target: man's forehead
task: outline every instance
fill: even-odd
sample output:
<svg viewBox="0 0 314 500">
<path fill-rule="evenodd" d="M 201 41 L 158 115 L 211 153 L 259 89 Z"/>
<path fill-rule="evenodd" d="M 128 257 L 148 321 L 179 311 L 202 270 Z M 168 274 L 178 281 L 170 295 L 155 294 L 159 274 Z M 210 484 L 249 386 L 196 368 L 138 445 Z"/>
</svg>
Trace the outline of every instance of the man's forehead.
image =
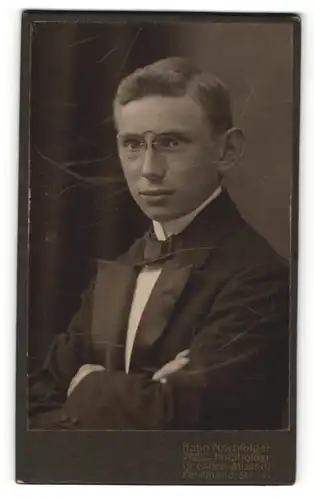
<svg viewBox="0 0 314 500">
<path fill-rule="evenodd" d="M 204 119 L 203 112 L 199 104 L 192 100 L 188 95 L 180 97 L 147 96 L 141 99 L 132 101 L 124 105 L 118 106 L 116 110 L 116 122 L 119 133 L 132 133 L 141 134 L 148 130 L 158 133 L 166 132 L 172 130 L 185 132 L 192 131 L 204 124 Z"/>
</svg>

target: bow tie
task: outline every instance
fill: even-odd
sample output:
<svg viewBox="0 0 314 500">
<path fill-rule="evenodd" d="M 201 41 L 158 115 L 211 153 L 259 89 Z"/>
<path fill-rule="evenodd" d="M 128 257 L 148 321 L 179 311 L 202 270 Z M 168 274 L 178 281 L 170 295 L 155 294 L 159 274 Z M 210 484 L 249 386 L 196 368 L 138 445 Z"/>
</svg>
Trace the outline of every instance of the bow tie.
<svg viewBox="0 0 314 500">
<path fill-rule="evenodd" d="M 173 257 L 174 255 L 174 250 L 175 236 L 172 236 L 163 241 L 158 240 L 154 232 L 150 231 L 145 235 L 144 254 L 144 260 L 146 265 L 150 265 L 155 264 L 158 262 L 162 262 Z"/>
</svg>

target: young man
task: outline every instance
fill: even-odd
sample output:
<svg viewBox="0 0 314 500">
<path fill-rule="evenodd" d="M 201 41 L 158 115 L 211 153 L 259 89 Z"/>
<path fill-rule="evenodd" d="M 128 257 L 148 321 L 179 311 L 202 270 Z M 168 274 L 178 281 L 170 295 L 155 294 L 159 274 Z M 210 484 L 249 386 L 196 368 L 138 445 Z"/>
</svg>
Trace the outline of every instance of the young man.
<svg viewBox="0 0 314 500">
<path fill-rule="evenodd" d="M 81 308 L 72 321 L 67 332 L 56 337 L 41 371 L 30 378 L 30 428 L 100 429 L 263 429 L 280 428 L 288 392 L 289 295 L 288 266 L 252 228 L 242 219 L 221 183 L 224 173 L 236 163 L 242 154 L 244 138 L 241 131 L 233 127 L 229 96 L 223 84 L 216 78 L 200 71 L 184 58 L 169 58 L 138 70 L 121 82 L 114 101 L 114 111 L 119 157 L 130 192 L 141 209 L 152 220 L 151 229 L 115 262 L 99 262 L 97 274 L 90 287 L 83 295 Z"/>
</svg>

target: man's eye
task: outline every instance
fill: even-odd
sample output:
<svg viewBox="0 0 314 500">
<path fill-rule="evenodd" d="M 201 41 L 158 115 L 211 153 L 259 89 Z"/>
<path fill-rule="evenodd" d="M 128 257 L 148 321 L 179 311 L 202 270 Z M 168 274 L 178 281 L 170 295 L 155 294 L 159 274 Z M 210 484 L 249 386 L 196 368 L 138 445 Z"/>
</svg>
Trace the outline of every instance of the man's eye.
<svg viewBox="0 0 314 500">
<path fill-rule="evenodd" d="M 171 151 L 176 151 L 183 148 L 185 146 L 186 146 L 189 141 L 179 137 L 171 136 L 166 136 L 164 137 L 159 137 L 158 140 L 158 145 L 163 149 Z"/>
<path fill-rule="evenodd" d="M 141 147 L 141 141 L 134 139 L 125 139 L 127 140 L 123 141 L 123 147 L 131 151 L 136 151 L 140 149 Z"/>
<path fill-rule="evenodd" d="M 179 147 L 181 144 L 181 143 L 177 138 L 171 137 L 163 137 L 158 139 L 158 141 L 161 147 L 172 149 Z"/>
</svg>

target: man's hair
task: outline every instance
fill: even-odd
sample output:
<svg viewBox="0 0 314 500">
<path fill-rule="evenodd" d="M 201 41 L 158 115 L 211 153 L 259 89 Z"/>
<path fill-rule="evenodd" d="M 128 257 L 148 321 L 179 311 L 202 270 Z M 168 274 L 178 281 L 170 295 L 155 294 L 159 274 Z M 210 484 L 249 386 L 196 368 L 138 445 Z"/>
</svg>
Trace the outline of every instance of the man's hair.
<svg viewBox="0 0 314 500">
<path fill-rule="evenodd" d="M 137 69 L 131 74 L 123 79 L 120 83 L 117 90 L 114 102 L 114 115 L 118 106 L 122 106 L 132 101 L 141 99 L 141 98 L 154 95 L 178 97 L 188 95 L 197 102 L 199 103 L 214 133 L 222 133 L 231 128 L 233 124 L 230 97 L 227 89 L 223 83 L 215 76 L 196 67 L 187 59 L 179 57 L 173 57 L 160 60 L 142 68 Z"/>
</svg>

